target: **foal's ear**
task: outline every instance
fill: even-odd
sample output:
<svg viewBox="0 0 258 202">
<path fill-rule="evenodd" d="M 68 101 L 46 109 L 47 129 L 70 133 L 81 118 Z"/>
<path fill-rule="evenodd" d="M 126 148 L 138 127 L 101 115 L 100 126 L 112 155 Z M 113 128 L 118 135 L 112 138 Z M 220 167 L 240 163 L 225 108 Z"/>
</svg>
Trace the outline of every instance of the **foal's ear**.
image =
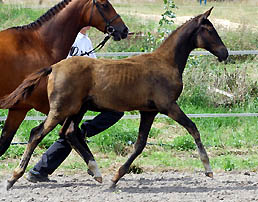
<svg viewBox="0 0 258 202">
<path fill-rule="evenodd" d="M 199 26 L 203 21 L 204 20 L 206 20 L 209 16 L 213 8 L 212 6 L 210 9 L 200 16 L 199 20 L 198 21 Z"/>
<path fill-rule="evenodd" d="M 211 12 L 214 7 L 212 7 L 202 15 L 205 17 L 206 20 L 208 18 Z"/>
</svg>

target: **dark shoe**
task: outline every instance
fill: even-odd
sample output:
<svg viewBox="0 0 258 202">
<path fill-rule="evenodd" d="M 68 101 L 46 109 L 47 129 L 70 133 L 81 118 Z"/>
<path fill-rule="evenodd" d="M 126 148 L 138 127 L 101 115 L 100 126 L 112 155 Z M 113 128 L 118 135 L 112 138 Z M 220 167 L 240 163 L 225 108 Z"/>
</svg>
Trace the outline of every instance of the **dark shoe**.
<svg viewBox="0 0 258 202">
<path fill-rule="evenodd" d="M 87 122 L 84 122 L 81 126 L 80 132 L 83 139 L 85 139 L 87 135 L 87 131 L 86 126 L 87 128 Z"/>
<path fill-rule="evenodd" d="M 49 176 L 45 176 L 41 174 L 37 171 L 35 171 L 32 169 L 28 172 L 27 179 L 27 180 L 34 183 L 41 182 L 50 182 L 50 181 L 48 177 Z"/>
</svg>

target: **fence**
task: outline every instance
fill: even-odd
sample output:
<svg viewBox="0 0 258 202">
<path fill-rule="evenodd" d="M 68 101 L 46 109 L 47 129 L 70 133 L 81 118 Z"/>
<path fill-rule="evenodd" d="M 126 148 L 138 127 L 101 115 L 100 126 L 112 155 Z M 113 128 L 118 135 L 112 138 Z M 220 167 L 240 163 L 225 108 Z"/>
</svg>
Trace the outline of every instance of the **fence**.
<svg viewBox="0 0 258 202">
<path fill-rule="evenodd" d="M 213 114 L 187 114 L 188 117 L 193 118 L 203 118 L 228 117 L 258 117 L 258 113 L 219 113 L 215 113 Z M 37 121 L 41 120 L 45 120 L 46 116 L 29 116 L 24 119 L 29 121 L 33 120 L 37 120 Z M 124 119 L 139 119 L 140 117 L 140 115 L 125 115 L 121 118 Z M 11 145 L 25 145 L 28 143 L 26 142 L 12 142 Z M 166 146 L 170 146 L 172 145 L 162 144 L 158 144 L 147 142 L 148 145 Z M 91 120 L 96 116 L 85 116 L 84 115 L 83 120 Z M 168 116 L 159 114 L 159 115 L 156 116 L 156 118 L 168 118 Z M 0 121 L 6 120 L 5 119 L 5 117 L 0 117 Z"/>
<path fill-rule="evenodd" d="M 245 117 L 258 116 L 258 113 L 231 113 L 227 114 L 188 114 L 189 117 L 197 118 L 218 117 Z M 125 57 L 137 55 L 142 54 L 144 54 L 144 52 L 113 52 L 111 53 L 97 53 L 95 54 L 99 57 L 110 57 L 125 56 Z M 258 55 L 258 50 L 240 50 L 238 51 L 229 51 L 229 55 Z M 212 55 L 210 52 L 206 51 L 192 51 L 190 55 L 194 55 L 198 56 L 203 55 Z M 27 120 L 43 120 L 47 117 L 43 116 L 28 116 L 24 119 Z M 139 116 L 132 115 L 128 115 L 123 117 L 125 118 L 123 119 L 132 119 L 139 118 Z M 6 120 L 6 116 L 1 116 L 0 119 L 0 121 L 2 121 Z M 93 119 L 93 117 L 89 116 L 85 116 L 84 119 Z M 162 114 L 161 116 L 158 117 L 162 117 Z"/>
</svg>

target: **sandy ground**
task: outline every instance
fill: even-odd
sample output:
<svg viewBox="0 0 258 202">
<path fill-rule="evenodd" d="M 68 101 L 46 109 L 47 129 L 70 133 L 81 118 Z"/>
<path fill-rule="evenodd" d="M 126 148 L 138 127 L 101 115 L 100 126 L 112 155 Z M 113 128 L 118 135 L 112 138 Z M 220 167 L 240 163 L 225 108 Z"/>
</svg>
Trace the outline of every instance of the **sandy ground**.
<svg viewBox="0 0 258 202">
<path fill-rule="evenodd" d="M 203 202 L 208 201 L 249 202 L 258 201 L 258 172 L 225 172 L 215 173 L 214 179 L 206 177 L 203 173 L 197 172 L 193 173 L 185 172 L 164 172 L 162 173 L 154 173 L 128 174 L 119 181 L 115 189 L 110 188 L 110 181 L 112 176 L 108 175 L 104 176 L 104 180 L 102 184 L 98 184 L 88 175 L 84 173 L 72 175 L 66 175 L 56 174 L 50 177 L 53 182 L 37 183 L 30 183 L 23 177 L 17 182 L 11 190 L 7 191 L 4 189 L 5 179 L 1 179 L 0 190 L 0 202 L 4 201 L 9 202 L 30 202 L 34 201 L 45 202 L 49 201 L 54 202 L 73 202 L 77 201 L 98 202 L 106 202 L 125 201 L 140 202 L 181 201 L 186 201 Z"/>
<path fill-rule="evenodd" d="M 222 19 L 214 18 L 212 16 L 209 18 L 210 20 L 216 28 L 220 28 L 228 30 L 238 30 L 244 27 L 246 29 L 250 29 L 254 31 L 258 31 L 258 27 L 257 26 L 245 25 L 239 23 L 235 23 L 230 21 L 226 19 Z M 195 16 L 178 16 L 174 19 L 173 19 L 175 24 L 177 25 L 181 25 L 185 23 L 187 21 L 194 17 Z M 140 16 L 143 19 L 148 20 L 146 19 L 151 19 L 156 21 L 158 22 L 161 18 L 161 16 L 159 15 L 152 14 L 145 15 L 147 14 L 140 14 L 138 13 L 134 15 L 136 15 Z"/>
</svg>

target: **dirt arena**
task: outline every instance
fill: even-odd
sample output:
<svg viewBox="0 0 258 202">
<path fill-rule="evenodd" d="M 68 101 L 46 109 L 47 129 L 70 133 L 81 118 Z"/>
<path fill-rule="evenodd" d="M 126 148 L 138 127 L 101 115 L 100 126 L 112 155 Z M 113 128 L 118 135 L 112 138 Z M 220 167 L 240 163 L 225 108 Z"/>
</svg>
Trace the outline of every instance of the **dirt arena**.
<svg viewBox="0 0 258 202">
<path fill-rule="evenodd" d="M 144 202 L 156 202 L 169 201 L 174 202 L 178 201 L 211 202 L 223 201 L 230 202 L 249 202 L 258 201 L 258 172 L 225 172 L 215 173 L 214 179 L 206 177 L 203 173 L 197 172 L 193 173 L 179 172 L 171 172 L 155 173 L 129 174 L 122 178 L 115 189 L 110 188 L 110 181 L 112 176 L 106 175 L 101 185 L 96 182 L 87 174 L 66 175 L 56 174 L 51 177 L 52 182 L 38 183 L 29 183 L 25 178 L 21 178 L 10 191 L 6 191 L 4 187 L 6 179 L 1 179 L 0 192 L 0 201 L 13 202 L 30 202 L 34 201 L 39 202 L 76 202 L 80 201 L 95 202 L 112 202 L 121 201 Z"/>
</svg>

